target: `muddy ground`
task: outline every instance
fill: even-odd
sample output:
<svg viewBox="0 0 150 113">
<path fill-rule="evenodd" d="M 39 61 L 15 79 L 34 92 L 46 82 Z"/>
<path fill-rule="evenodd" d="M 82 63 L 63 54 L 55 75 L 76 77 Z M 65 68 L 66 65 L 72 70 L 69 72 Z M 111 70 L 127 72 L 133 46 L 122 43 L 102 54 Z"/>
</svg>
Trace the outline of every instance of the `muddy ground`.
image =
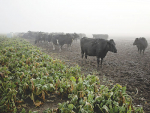
<svg viewBox="0 0 150 113">
<path fill-rule="evenodd" d="M 93 74 L 93 73 L 101 78 L 105 77 L 109 80 L 113 81 L 115 83 L 113 84 L 118 83 L 122 85 L 127 87 L 127 93 L 132 96 L 133 101 L 134 105 L 139 106 L 143 106 L 146 113 L 150 113 L 150 43 L 143 56 L 143 54 L 140 55 L 137 50 L 136 46 L 133 46 L 134 39 L 117 39 L 115 40 L 117 51 L 117 53 L 108 52 L 104 60 L 102 69 L 101 67 L 97 68 L 97 62 L 96 57 L 88 57 L 87 61 L 81 59 L 80 45 L 79 41 L 75 42 L 73 42 L 71 50 L 67 51 L 69 50 L 64 46 L 61 52 L 60 53 L 57 46 L 55 51 L 52 49 L 52 45 L 51 43 L 49 44 L 45 42 L 43 43 L 34 44 L 34 40 L 28 40 L 30 43 L 41 48 L 43 52 L 44 52 L 50 55 L 51 57 L 63 60 L 67 65 L 71 66 L 78 65 L 81 67 L 81 71 L 85 76 L 89 74 Z M 56 98 L 54 102 L 48 103 L 46 103 L 39 108 L 32 108 L 32 110 L 37 110 L 40 112 L 44 109 L 48 108 L 48 107 L 52 108 L 56 108 L 58 103 L 64 101 L 59 99 L 61 98 Z M 150 40 L 147 41 L 150 42 Z"/>
</svg>

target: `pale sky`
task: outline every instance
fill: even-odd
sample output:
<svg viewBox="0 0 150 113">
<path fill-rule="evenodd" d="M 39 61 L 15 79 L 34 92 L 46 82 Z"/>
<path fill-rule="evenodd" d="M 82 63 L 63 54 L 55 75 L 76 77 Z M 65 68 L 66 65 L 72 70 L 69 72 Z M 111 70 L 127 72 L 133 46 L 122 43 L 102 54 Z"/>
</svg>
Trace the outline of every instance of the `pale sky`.
<svg viewBox="0 0 150 113">
<path fill-rule="evenodd" d="M 112 35 L 135 36 L 139 37 L 143 36 L 146 37 L 150 37 L 150 0 L 0 0 L 0 33 L 15 32 L 26 32 L 30 30 L 32 31 L 55 32 L 59 32 L 70 33 L 75 32 L 79 33 L 104 34 Z"/>
</svg>

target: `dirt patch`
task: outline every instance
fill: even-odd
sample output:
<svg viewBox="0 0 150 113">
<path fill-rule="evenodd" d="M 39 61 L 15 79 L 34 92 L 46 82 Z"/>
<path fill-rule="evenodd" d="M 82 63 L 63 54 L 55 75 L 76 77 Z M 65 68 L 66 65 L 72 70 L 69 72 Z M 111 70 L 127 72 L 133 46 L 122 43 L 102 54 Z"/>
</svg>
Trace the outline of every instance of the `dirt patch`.
<svg viewBox="0 0 150 113">
<path fill-rule="evenodd" d="M 70 66 L 78 65 L 81 67 L 81 71 L 85 76 L 89 74 L 95 74 L 101 78 L 103 78 L 103 76 L 105 76 L 110 80 L 114 81 L 114 84 L 117 83 L 127 87 L 127 91 L 129 95 L 131 95 L 134 104 L 138 106 L 143 106 L 146 113 L 150 112 L 150 47 L 147 48 L 144 55 L 140 55 L 137 50 L 136 46 L 133 46 L 133 41 L 135 40 L 115 40 L 117 51 L 116 55 L 115 53 L 108 52 L 105 58 L 103 63 L 103 67 L 97 68 L 97 62 L 96 57 L 90 57 L 89 56 L 87 60 L 81 58 L 80 44 L 79 41 L 75 42 L 73 42 L 72 47 L 72 49 L 68 51 L 68 49 L 64 46 L 61 52 L 60 53 L 57 46 L 55 51 L 52 50 L 52 44 L 44 43 L 34 44 L 34 41 L 30 41 L 30 43 L 41 48 L 43 52 L 48 53 L 51 57 L 55 58 L 60 59 Z M 52 108 L 57 107 L 57 102 L 54 102 L 54 103 L 48 106 L 48 107 Z"/>
</svg>

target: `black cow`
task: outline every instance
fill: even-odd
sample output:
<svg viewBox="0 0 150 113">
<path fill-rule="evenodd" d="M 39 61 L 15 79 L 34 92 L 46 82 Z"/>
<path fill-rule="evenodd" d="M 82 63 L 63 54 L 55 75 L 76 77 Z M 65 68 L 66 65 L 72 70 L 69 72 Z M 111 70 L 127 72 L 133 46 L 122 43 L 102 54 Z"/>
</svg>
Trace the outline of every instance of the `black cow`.
<svg viewBox="0 0 150 113">
<path fill-rule="evenodd" d="M 76 33 L 74 33 L 72 34 L 74 38 L 72 39 L 77 42 L 77 40 L 78 40 L 80 36 Z"/>
<path fill-rule="evenodd" d="M 145 50 L 148 46 L 147 40 L 143 37 L 140 38 L 136 38 L 133 44 L 134 45 L 136 45 L 138 49 L 138 53 L 140 50 L 140 55 L 142 50 L 143 50 L 143 55 Z"/>
<path fill-rule="evenodd" d="M 44 42 L 48 41 L 49 35 L 48 33 L 42 33 L 42 38 Z"/>
<path fill-rule="evenodd" d="M 85 57 L 87 60 L 87 55 L 90 56 L 96 56 L 97 58 L 97 67 L 99 67 L 100 57 L 101 59 L 101 65 L 102 67 L 102 63 L 103 59 L 106 55 L 108 51 L 110 51 L 116 53 L 117 53 L 117 49 L 116 49 L 114 40 L 112 39 L 108 41 L 109 40 L 101 39 L 95 39 L 84 37 L 80 40 L 81 51 L 82 57 L 82 59 L 85 53 Z"/>
<path fill-rule="evenodd" d="M 62 49 L 62 46 L 65 44 L 67 44 L 68 49 L 70 47 L 71 49 L 71 45 L 74 37 L 70 34 L 68 33 L 64 35 L 58 34 L 60 35 L 53 35 L 51 41 L 53 45 L 53 50 L 55 50 L 55 45 L 58 45 L 59 47 L 59 51 L 63 50 Z"/>
<path fill-rule="evenodd" d="M 21 37 L 27 39 L 35 39 L 37 36 L 38 32 L 30 31 L 26 32 L 28 33 L 24 33 L 22 34 L 21 32 Z M 20 34 L 19 33 L 19 35 L 20 35 Z"/>
<path fill-rule="evenodd" d="M 54 35 L 50 34 L 48 36 L 47 42 L 48 40 L 48 43 L 51 42 L 53 36 Z"/>
<path fill-rule="evenodd" d="M 40 31 L 37 35 L 35 40 L 35 44 L 43 41 L 45 42 L 47 39 L 47 34 L 45 34 L 41 32 Z"/>
</svg>

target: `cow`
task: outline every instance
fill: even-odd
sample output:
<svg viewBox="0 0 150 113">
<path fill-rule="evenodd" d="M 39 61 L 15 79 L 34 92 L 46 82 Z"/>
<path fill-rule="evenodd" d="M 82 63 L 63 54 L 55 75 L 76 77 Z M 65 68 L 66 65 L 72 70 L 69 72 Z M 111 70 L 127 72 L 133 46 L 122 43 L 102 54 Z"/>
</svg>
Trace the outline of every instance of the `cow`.
<svg viewBox="0 0 150 113">
<path fill-rule="evenodd" d="M 57 34 L 59 35 L 53 35 L 51 39 L 51 41 L 53 45 L 53 50 L 55 50 L 55 45 L 58 45 L 59 46 L 59 50 L 61 53 L 62 47 L 65 43 L 66 44 L 67 44 L 68 49 L 70 47 L 71 49 L 71 45 L 74 37 L 70 34 L 68 33 L 64 34 L 66 35 Z"/>
<path fill-rule="evenodd" d="M 27 33 L 22 33 L 24 34 L 20 36 L 23 38 L 28 39 L 35 39 L 37 36 L 38 32 L 28 31 Z"/>
<path fill-rule="evenodd" d="M 52 36 L 52 34 L 48 34 L 48 38 L 47 39 L 48 43 L 50 43 L 52 39 L 53 34 Z"/>
<path fill-rule="evenodd" d="M 42 32 L 42 38 L 44 42 L 48 41 L 49 35 L 49 34 L 44 32 L 43 34 Z"/>
<path fill-rule="evenodd" d="M 41 40 L 41 42 L 44 41 L 44 43 L 47 39 L 47 34 L 45 34 L 41 32 L 40 31 L 37 35 L 35 40 L 35 44 L 40 42 Z"/>
<path fill-rule="evenodd" d="M 73 39 L 76 43 L 77 41 L 78 40 L 80 36 L 76 33 L 71 34 L 73 35 Z"/>
<path fill-rule="evenodd" d="M 143 49 L 143 55 L 145 50 L 148 46 L 147 40 L 143 37 L 139 37 L 141 38 L 136 38 L 133 44 L 134 45 L 136 45 L 138 49 L 138 53 L 140 50 L 140 55 Z"/>
<path fill-rule="evenodd" d="M 96 39 L 84 37 L 82 38 L 81 38 L 80 42 L 81 50 L 81 54 L 83 59 L 85 53 L 85 57 L 87 60 L 87 56 L 96 56 L 97 58 L 97 67 L 99 67 L 100 57 L 101 59 L 101 68 L 102 66 L 102 62 L 108 51 L 110 51 L 116 53 L 117 53 L 117 50 L 115 46 L 116 45 L 113 39 L 108 40 L 102 39 Z"/>
</svg>

